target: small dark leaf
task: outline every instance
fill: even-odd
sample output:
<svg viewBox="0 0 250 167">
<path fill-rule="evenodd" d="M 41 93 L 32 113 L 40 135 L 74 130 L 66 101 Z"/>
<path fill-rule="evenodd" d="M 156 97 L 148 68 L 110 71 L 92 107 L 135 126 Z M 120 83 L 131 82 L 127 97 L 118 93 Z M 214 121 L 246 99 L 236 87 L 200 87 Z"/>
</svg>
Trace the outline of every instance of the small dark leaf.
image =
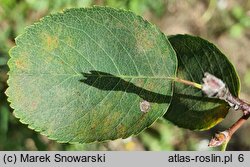
<svg viewBox="0 0 250 167">
<path fill-rule="evenodd" d="M 188 80 L 198 83 L 202 83 L 202 79 L 206 71 L 223 80 L 227 85 L 229 89 L 233 95 L 237 96 L 239 91 L 240 85 L 238 76 L 233 66 L 223 53 L 220 52 L 218 48 L 211 43 L 201 38 L 188 35 L 176 35 L 169 38 L 170 42 L 177 53 L 178 63 L 177 77 Z M 227 115 L 229 107 L 227 103 L 221 100 L 217 99 L 210 98 L 202 94 L 202 91 L 196 88 L 179 83 L 175 83 L 174 90 L 174 94 L 171 105 L 168 111 L 163 117 L 181 127 L 186 128 L 193 130 L 204 130 L 208 129 L 212 127 L 221 121 Z"/>
</svg>

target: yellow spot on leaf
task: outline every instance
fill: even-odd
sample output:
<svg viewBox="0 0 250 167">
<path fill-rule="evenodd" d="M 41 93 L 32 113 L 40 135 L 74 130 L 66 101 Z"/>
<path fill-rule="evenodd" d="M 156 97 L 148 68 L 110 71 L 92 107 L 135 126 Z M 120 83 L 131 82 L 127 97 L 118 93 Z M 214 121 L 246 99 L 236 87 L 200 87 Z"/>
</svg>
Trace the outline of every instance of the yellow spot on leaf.
<svg viewBox="0 0 250 167">
<path fill-rule="evenodd" d="M 155 41 L 149 38 L 149 34 L 147 33 L 150 33 L 144 30 L 138 29 L 138 32 L 134 35 L 136 35 L 136 40 L 137 50 L 138 48 L 139 52 L 143 52 L 151 49 L 155 46 Z"/>
<path fill-rule="evenodd" d="M 15 64 L 18 69 L 24 70 L 28 68 L 30 66 L 28 65 L 29 61 L 28 63 L 27 53 L 22 53 L 19 58 L 15 60 Z"/>
<path fill-rule="evenodd" d="M 45 47 L 45 48 L 47 51 L 51 51 L 57 48 L 58 48 L 59 41 L 57 36 L 47 34 L 43 33 L 42 36 L 43 43 Z"/>
<path fill-rule="evenodd" d="M 93 122 L 91 125 L 91 130 L 95 131 L 97 126 L 96 122 Z"/>
<path fill-rule="evenodd" d="M 27 68 L 27 64 L 21 59 L 19 59 L 15 61 L 15 64 L 18 69 L 22 69 L 22 70 Z"/>
<path fill-rule="evenodd" d="M 120 124 L 117 128 L 117 136 L 120 137 L 125 135 L 127 130 L 127 128 L 122 124 Z"/>
</svg>

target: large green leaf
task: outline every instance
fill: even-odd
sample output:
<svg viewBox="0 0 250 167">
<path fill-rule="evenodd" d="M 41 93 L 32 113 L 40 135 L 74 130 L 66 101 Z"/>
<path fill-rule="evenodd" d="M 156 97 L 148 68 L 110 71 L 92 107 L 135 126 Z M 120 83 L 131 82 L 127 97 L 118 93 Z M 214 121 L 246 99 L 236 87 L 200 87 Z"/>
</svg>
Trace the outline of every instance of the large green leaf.
<svg viewBox="0 0 250 167">
<path fill-rule="evenodd" d="M 125 138 L 133 134 L 137 134 L 150 125 L 167 111 L 170 104 L 172 93 L 172 82 L 165 78 L 175 76 L 177 62 L 175 53 L 169 42 L 158 29 L 131 12 L 104 7 L 95 7 L 86 9 L 71 9 L 58 14 L 51 15 L 44 18 L 39 22 L 27 28 L 25 32 L 16 39 L 16 46 L 10 52 L 11 58 L 8 63 L 10 68 L 7 93 L 16 117 L 33 129 L 53 139 L 63 142 L 89 142 L 120 138 Z M 140 111 L 140 104 L 144 99 L 150 103 L 150 107 L 147 113 Z"/>
<path fill-rule="evenodd" d="M 233 95 L 237 96 L 239 89 L 240 85 L 238 76 L 233 66 L 225 56 L 214 45 L 205 40 L 198 37 L 187 35 L 176 35 L 170 37 L 169 40 L 171 44 L 175 50 L 177 55 L 178 63 L 177 77 L 188 80 L 198 83 L 202 83 L 202 78 L 204 77 L 204 73 L 208 72 L 216 76 L 224 81 Z M 201 90 L 180 83 L 176 83 L 174 87 L 174 94 L 171 105 L 168 111 L 163 117 L 181 127 L 190 129 L 195 130 L 203 130 L 208 129 L 212 127 L 218 123 L 225 117 L 228 112 L 229 106 L 223 101 L 216 99 L 209 98 L 202 94 Z"/>
</svg>

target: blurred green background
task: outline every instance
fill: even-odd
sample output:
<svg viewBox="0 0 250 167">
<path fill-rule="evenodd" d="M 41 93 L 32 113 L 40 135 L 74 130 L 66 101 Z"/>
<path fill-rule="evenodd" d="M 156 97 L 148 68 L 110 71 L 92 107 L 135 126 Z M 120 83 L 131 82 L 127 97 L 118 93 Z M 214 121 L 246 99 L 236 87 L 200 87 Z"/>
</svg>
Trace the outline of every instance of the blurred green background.
<svg viewBox="0 0 250 167">
<path fill-rule="evenodd" d="M 152 126 L 137 136 L 122 140 L 120 139 L 104 143 L 78 144 L 60 144 L 54 141 L 49 140 L 45 137 L 31 130 L 25 125 L 21 124 L 13 115 L 5 94 L 8 68 L 6 64 L 9 58 L 8 51 L 11 47 L 15 45 L 14 38 L 19 34 L 23 32 L 25 27 L 37 21 L 42 17 L 50 13 L 61 11 L 66 8 L 79 7 L 83 7 L 95 5 L 110 6 L 120 8 L 128 9 L 142 16 L 159 27 L 162 31 L 168 35 L 182 33 L 197 35 L 207 39 L 216 44 L 229 58 L 235 66 L 240 76 L 242 83 L 241 93 L 240 96 L 244 99 L 250 99 L 250 55 L 248 49 L 250 45 L 250 0 L 205 0 L 201 1 L 195 0 L 189 0 L 185 1 L 181 0 L 0 0 L 0 150 L 212 150 L 206 146 L 212 135 L 217 131 L 222 131 L 226 129 L 235 121 L 240 117 L 240 113 L 232 111 L 222 123 L 207 131 L 201 132 L 195 132 L 188 130 L 179 128 L 166 121 L 160 119 Z M 250 120 L 241 129 L 236 132 L 229 144 L 228 150 L 250 150 Z"/>
</svg>

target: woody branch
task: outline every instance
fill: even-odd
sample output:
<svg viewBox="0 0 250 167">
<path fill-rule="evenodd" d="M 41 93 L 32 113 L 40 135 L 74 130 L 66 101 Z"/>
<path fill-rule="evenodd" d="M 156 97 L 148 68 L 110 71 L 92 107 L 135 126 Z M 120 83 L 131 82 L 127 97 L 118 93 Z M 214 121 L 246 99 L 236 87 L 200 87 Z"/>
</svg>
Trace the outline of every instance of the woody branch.
<svg viewBox="0 0 250 167">
<path fill-rule="evenodd" d="M 203 79 L 204 84 L 202 84 L 202 91 L 209 97 L 218 98 L 223 100 L 227 102 L 230 106 L 236 110 L 240 110 L 243 112 L 243 116 L 235 123 L 228 129 L 222 132 L 217 133 L 210 141 L 209 144 L 210 147 L 214 147 L 222 145 L 224 143 L 229 141 L 236 130 L 240 128 L 249 117 L 250 115 L 250 105 L 244 101 L 238 98 L 233 96 L 229 90 L 224 82 L 216 77 L 208 73 L 205 73 L 205 77 Z"/>
</svg>

